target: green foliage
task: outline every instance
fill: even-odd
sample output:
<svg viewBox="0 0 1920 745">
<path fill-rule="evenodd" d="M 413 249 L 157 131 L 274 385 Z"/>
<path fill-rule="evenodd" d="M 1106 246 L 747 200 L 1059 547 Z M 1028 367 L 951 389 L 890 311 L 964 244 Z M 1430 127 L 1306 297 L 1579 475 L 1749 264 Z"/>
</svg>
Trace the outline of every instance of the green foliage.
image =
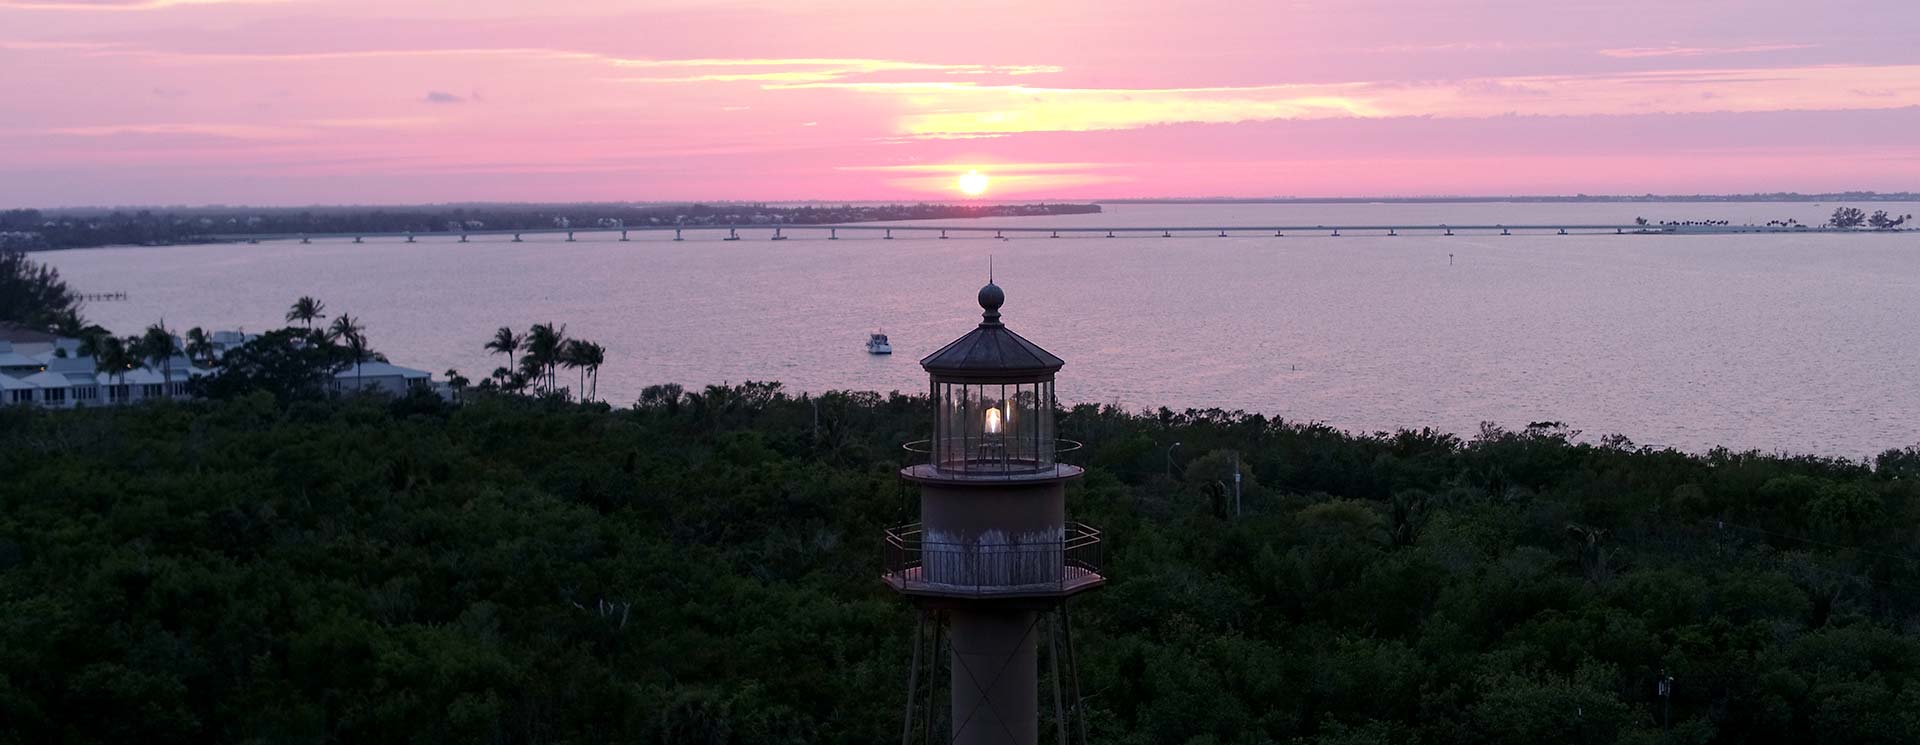
<svg viewBox="0 0 1920 745">
<path fill-rule="evenodd" d="M 21 252 L 0 249 L 0 323 L 14 323 L 37 330 L 48 331 L 65 326 L 82 326 L 78 318 L 79 300 L 53 268 L 33 261 Z"/>
<path fill-rule="evenodd" d="M 351 364 L 349 356 L 321 335 L 292 327 L 268 332 L 225 353 L 215 373 L 195 380 L 199 395 L 217 399 L 230 399 L 261 392 L 283 402 L 318 399 L 327 395 L 334 374 Z"/>
<path fill-rule="evenodd" d="M 900 441 L 924 437 L 931 420 L 924 397 L 839 392 L 792 398 L 777 384 L 648 388 L 632 410 L 470 390 L 457 407 L 427 395 L 391 401 L 323 396 L 327 375 L 352 361 L 321 335 L 285 328 L 233 351 L 205 385 L 213 401 L 69 411 L 2 409 L 0 413 L 0 742 L 643 742 L 764 743 L 879 742 L 898 734 L 911 610 L 875 581 L 880 529 L 912 519 L 918 502 L 897 479 Z M 1702 457 L 1635 447 L 1615 438 L 1591 445 L 1552 422 L 1463 439 L 1429 431 L 1354 435 L 1229 411 L 1129 413 L 1084 405 L 1061 415 L 1060 432 L 1088 445 L 1074 457 L 1090 471 L 1069 493 L 1072 515 L 1105 530 L 1109 587 L 1074 602 L 1075 633 L 1094 741 L 1122 743 L 1895 743 L 1920 739 L 1920 602 L 1912 448 L 1867 463 L 1717 452 Z M 1220 509 L 1208 489 L 1234 471 L 1243 472 L 1243 516 Z M 1669 709 L 1654 693 L 1663 673 L 1677 680 Z M 1183 443 L 1168 478 L 1167 444 Z"/>
</svg>

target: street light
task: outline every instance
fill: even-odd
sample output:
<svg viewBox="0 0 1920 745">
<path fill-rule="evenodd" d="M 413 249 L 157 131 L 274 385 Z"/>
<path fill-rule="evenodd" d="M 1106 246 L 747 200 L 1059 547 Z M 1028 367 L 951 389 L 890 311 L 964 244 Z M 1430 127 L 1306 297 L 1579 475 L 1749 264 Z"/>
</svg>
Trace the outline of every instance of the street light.
<svg viewBox="0 0 1920 745">
<path fill-rule="evenodd" d="M 1172 456 L 1173 450 L 1181 446 L 1181 442 L 1176 441 L 1166 450 L 1166 474 L 1169 479 L 1171 476 Z"/>
</svg>

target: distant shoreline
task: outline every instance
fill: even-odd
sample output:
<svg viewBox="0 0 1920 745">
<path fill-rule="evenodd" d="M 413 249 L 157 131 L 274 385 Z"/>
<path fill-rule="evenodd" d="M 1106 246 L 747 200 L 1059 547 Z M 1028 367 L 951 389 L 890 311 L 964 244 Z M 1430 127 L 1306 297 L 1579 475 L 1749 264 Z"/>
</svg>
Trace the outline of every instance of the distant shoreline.
<svg viewBox="0 0 1920 745">
<path fill-rule="evenodd" d="M 1802 194 L 1796 193 L 1711 195 L 1659 195 L 1487 196 L 1357 197 L 1273 197 L 1251 198 L 1217 197 L 1193 198 L 1134 198 L 1085 200 L 1099 204 L 1445 204 L 1510 203 L 1534 204 L 1581 203 L 1802 203 L 1847 202 L 1920 202 L 1920 193 L 1908 192 L 1890 193 L 1851 192 L 1845 193 Z"/>
</svg>

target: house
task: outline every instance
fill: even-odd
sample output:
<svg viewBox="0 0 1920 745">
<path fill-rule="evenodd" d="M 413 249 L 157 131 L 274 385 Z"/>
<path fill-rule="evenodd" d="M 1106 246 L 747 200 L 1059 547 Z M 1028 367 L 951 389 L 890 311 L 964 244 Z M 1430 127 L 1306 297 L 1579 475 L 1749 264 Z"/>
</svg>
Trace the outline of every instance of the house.
<svg viewBox="0 0 1920 745">
<path fill-rule="evenodd" d="M 12 322 L 0 322 L 0 341 L 9 344 L 13 351 L 29 356 L 51 351 L 60 337 L 54 334 L 29 328 Z"/>
<path fill-rule="evenodd" d="M 334 388 L 339 391 L 352 391 L 357 390 L 395 395 L 406 395 L 410 390 L 431 388 L 431 373 L 378 361 L 368 361 L 355 366 L 349 366 L 334 376 Z"/>
<path fill-rule="evenodd" d="M 38 360 L 17 350 L 11 341 L 0 339 L 0 375 L 15 377 L 24 377 L 39 371 L 42 363 Z"/>
<path fill-rule="evenodd" d="M 0 405 L 30 405 L 55 408 L 127 404 L 144 401 L 188 398 L 191 380 L 211 373 L 177 351 L 165 364 L 145 359 L 140 366 L 117 372 L 100 370 L 94 357 L 80 354 L 80 341 L 11 324 L 0 324 Z M 414 390 L 430 390 L 445 396 L 449 394 L 433 381 L 430 373 L 379 361 L 369 361 L 335 374 L 333 388 L 337 391 L 363 390 L 400 396 Z M 259 336 L 237 331 L 216 331 L 210 335 L 215 359 Z"/>
</svg>

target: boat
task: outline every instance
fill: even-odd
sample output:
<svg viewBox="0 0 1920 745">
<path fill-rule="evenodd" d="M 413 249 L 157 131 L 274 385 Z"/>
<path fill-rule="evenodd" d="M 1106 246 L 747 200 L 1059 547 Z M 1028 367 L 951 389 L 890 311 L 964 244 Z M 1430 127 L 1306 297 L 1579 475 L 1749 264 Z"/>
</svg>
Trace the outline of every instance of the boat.
<svg viewBox="0 0 1920 745">
<path fill-rule="evenodd" d="M 883 333 L 871 333 L 866 345 L 866 349 L 870 354 L 883 355 L 890 355 L 892 351 L 887 335 Z"/>
</svg>

